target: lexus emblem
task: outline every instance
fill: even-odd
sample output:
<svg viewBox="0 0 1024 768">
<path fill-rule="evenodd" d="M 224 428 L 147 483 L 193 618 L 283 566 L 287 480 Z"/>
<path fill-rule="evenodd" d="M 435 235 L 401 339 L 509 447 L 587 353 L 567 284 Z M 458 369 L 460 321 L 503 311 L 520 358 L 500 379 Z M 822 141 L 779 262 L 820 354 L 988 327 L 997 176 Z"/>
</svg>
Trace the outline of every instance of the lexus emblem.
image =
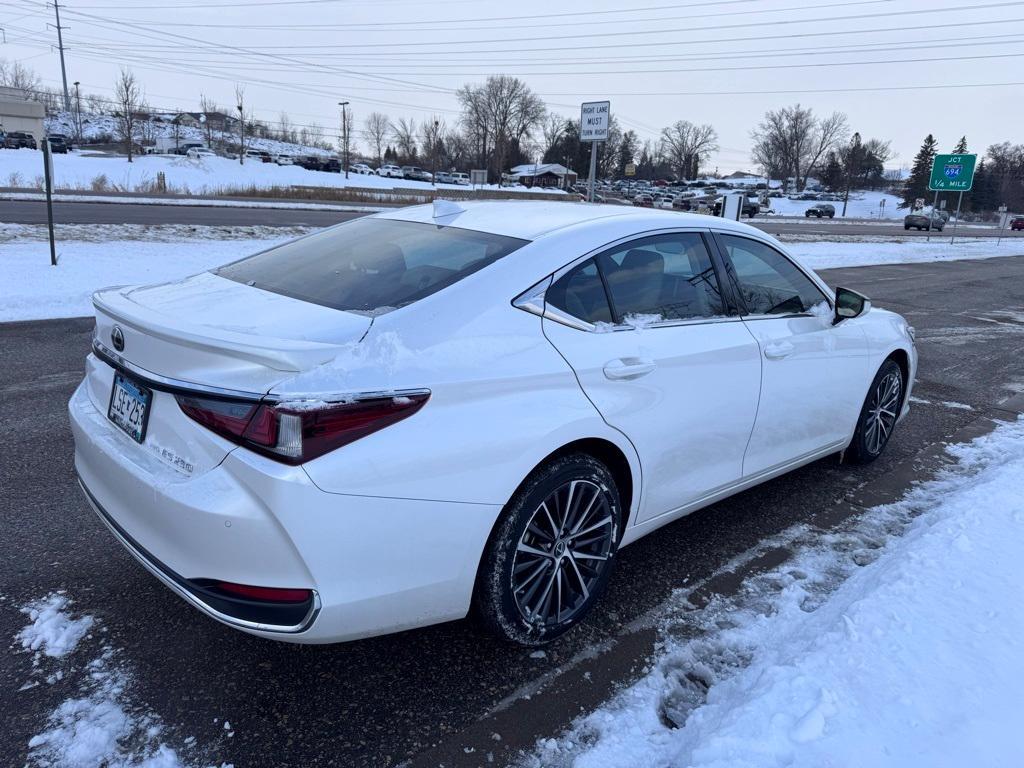
<svg viewBox="0 0 1024 768">
<path fill-rule="evenodd" d="M 124 350 L 125 342 L 122 330 L 118 325 L 115 325 L 111 332 L 111 341 L 116 351 L 120 352 Z"/>
</svg>

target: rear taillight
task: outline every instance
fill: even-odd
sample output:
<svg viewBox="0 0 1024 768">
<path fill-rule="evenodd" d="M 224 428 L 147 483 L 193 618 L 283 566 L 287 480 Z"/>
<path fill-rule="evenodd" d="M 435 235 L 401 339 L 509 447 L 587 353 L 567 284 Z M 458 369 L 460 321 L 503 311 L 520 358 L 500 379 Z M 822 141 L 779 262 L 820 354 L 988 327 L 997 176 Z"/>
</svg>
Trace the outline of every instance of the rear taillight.
<svg viewBox="0 0 1024 768">
<path fill-rule="evenodd" d="M 347 402 L 298 401 L 275 403 L 240 402 L 180 395 L 175 398 L 186 415 L 225 438 L 275 459 L 290 464 L 304 463 L 411 416 L 425 404 L 430 394 L 417 392 L 398 396 L 376 396 L 360 398 Z"/>
</svg>

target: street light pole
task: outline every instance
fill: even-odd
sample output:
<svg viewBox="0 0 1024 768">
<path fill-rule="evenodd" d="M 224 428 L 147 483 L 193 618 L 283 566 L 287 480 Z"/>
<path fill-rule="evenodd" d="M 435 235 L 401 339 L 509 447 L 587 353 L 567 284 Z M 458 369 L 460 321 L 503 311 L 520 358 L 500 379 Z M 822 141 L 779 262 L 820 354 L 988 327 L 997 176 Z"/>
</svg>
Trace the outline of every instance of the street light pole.
<svg viewBox="0 0 1024 768">
<path fill-rule="evenodd" d="M 347 109 L 348 101 L 339 102 L 342 112 L 342 124 L 343 160 L 345 167 L 345 178 L 349 179 L 349 139 L 348 130 Z"/>
<path fill-rule="evenodd" d="M 79 145 L 81 145 L 82 141 L 81 111 L 80 104 L 80 81 L 74 81 L 76 105 L 76 138 Z"/>
<path fill-rule="evenodd" d="M 245 151 L 244 138 L 244 115 L 243 104 L 239 103 L 237 107 L 239 114 L 239 128 L 240 134 L 239 157 L 240 165 L 244 165 L 244 155 Z"/>
<path fill-rule="evenodd" d="M 854 163 L 855 161 L 855 154 L 858 153 L 860 145 L 860 136 L 859 132 L 855 132 L 851 140 L 850 148 L 848 149 L 848 153 L 846 165 L 846 180 L 842 218 L 846 216 Z"/>
</svg>

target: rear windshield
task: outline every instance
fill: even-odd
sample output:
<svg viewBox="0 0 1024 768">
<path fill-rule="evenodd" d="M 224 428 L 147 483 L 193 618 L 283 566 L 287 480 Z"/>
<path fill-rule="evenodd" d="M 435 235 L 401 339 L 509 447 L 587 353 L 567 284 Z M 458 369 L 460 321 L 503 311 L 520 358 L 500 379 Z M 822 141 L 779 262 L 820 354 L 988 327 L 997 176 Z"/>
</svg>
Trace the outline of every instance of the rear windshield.
<svg viewBox="0 0 1024 768">
<path fill-rule="evenodd" d="M 528 241 L 494 234 L 422 223 L 365 218 L 351 221 L 219 268 L 215 273 L 226 278 L 275 293 L 340 310 L 374 312 L 402 307 L 441 290 L 525 245 Z"/>
</svg>

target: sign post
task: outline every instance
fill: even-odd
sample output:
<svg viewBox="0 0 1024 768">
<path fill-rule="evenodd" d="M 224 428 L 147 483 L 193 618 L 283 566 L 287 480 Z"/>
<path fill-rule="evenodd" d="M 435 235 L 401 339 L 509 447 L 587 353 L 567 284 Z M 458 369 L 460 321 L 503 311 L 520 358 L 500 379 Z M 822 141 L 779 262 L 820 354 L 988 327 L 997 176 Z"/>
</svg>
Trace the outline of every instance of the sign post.
<svg viewBox="0 0 1024 768">
<path fill-rule="evenodd" d="M 55 248 L 55 238 L 52 201 L 53 183 L 53 173 L 51 148 L 49 143 L 48 136 L 44 136 L 42 143 L 43 147 L 44 171 L 44 177 L 47 212 L 51 266 L 57 266 L 57 258 Z"/>
<path fill-rule="evenodd" d="M 598 143 L 607 141 L 609 133 L 610 105 L 609 101 L 583 103 L 581 107 L 580 142 L 591 142 L 590 164 L 588 182 L 588 201 L 593 202 L 596 172 L 596 155 Z"/>
<path fill-rule="evenodd" d="M 977 156 L 973 154 L 938 154 L 934 158 L 929 181 L 929 189 L 936 191 L 936 199 L 939 191 L 954 191 L 959 193 L 956 217 L 950 243 L 954 243 L 960 212 L 963 192 L 970 191 L 973 185 L 973 180 Z"/>
</svg>

